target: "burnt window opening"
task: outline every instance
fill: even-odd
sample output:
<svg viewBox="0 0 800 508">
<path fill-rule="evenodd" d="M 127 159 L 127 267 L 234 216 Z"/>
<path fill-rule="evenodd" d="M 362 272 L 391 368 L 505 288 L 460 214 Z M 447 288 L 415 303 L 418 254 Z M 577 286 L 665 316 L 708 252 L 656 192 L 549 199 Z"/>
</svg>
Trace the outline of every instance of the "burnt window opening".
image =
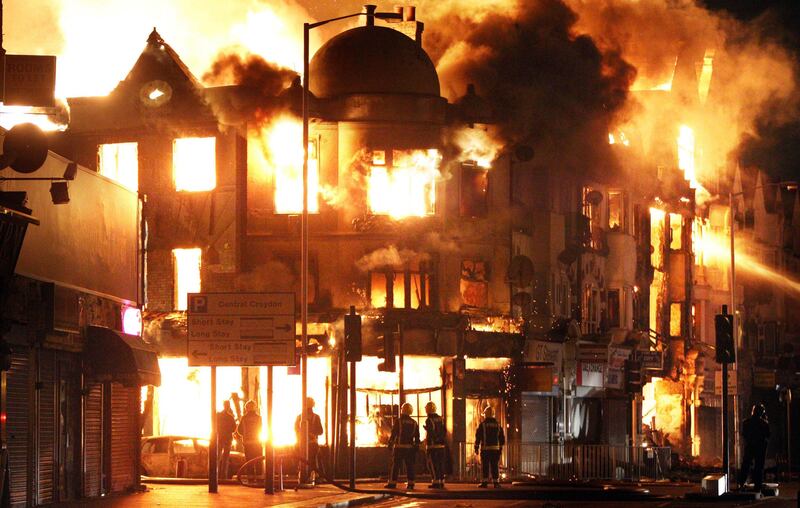
<svg viewBox="0 0 800 508">
<path fill-rule="evenodd" d="M 474 161 L 466 162 L 461 165 L 460 194 L 460 216 L 472 218 L 485 218 L 488 214 L 488 169 L 478 166 Z"/>
<path fill-rule="evenodd" d="M 621 306 L 620 291 L 617 289 L 607 291 L 607 304 L 608 326 L 612 328 L 617 328 L 621 326 Z"/>
<path fill-rule="evenodd" d="M 598 333 L 600 328 L 600 309 L 601 305 L 600 298 L 600 291 L 596 288 L 589 286 L 585 286 L 583 294 L 583 304 L 581 308 L 582 315 L 581 320 L 584 334 L 591 334 Z"/>
<path fill-rule="evenodd" d="M 617 190 L 613 191 L 609 191 L 608 204 L 608 227 L 610 231 L 626 232 L 627 227 L 626 206 L 624 192 Z"/>
<path fill-rule="evenodd" d="M 680 337 L 682 334 L 682 322 L 683 304 L 679 302 L 673 302 L 670 304 L 669 325 L 669 333 L 671 337 Z"/>
<path fill-rule="evenodd" d="M 217 180 L 216 169 L 216 137 L 190 137 L 188 138 L 178 138 L 173 140 L 173 178 L 176 191 L 194 192 L 209 191 L 215 189 Z"/>
<path fill-rule="evenodd" d="M 589 186 L 584 186 L 582 190 L 582 233 L 584 246 L 597 250 L 601 249 L 602 245 L 602 232 L 601 205 L 603 197 L 602 193 Z"/>
<path fill-rule="evenodd" d="M 280 149 L 281 140 L 272 140 L 270 146 L 272 151 L 271 164 L 274 180 L 274 209 L 276 214 L 301 214 L 303 210 L 303 155 L 301 150 L 296 154 L 276 155 Z M 308 212 L 314 214 L 319 213 L 320 173 L 318 151 L 318 140 L 312 138 L 308 145 L 307 200 Z"/>
<path fill-rule="evenodd" d="M 370 272 L 370 301 L 373 308 L 419 309 L 429 307 L 431 300 L 431 277 L 430 268 L 425 262 L 420 262 L 402 269 L 395 267 L 387 267 L 383 269 L 378 269 Z"/>
<path fill-rule="evenodd" d="M 683 219 L 682 215 L 674 213 L 669 213 L 669 225 L 670 229 L 669 246 L 670 250 L 681 250 L 683 243 L 682 239 L 683 229 Z"/>
<path fill-rule="evenodd" d="M 488 308 L 488 282 L 489 278 L 487 262 L 480 260 L 462 260 L 461 267 L 460 290 L 463 305 L 468 307 L 483 308 Z"/>
<path fill-rule="evenodd" d="M 98 172 L 102 175 L 111 179 L 132 191 L 138 191 L 138 143 L 134 142 L 125 142 L 123 143 L 114 143 L 98 145 L 97 163 Z"/>
<path fill-rule="evenodd" d="M 405 150 L 373 150 L 370 154 L 370 163 L 367 176 L 367 202 L 370 213 L 374 215 L 386 215 L 396 219 L 408 217 L 423 217 L 435 214 L 436 196 L 436 184 L 440 176 L 439 171 L 440 155 L 437 149 L 407 149 Z"/>
<path fill-rule="evenodd" d="M 188 248 L 186 249 L 172 249 L 173 258 L 174 310 L 187 310 L 187 295 L 190 293 L 199 293 L 201 290 L 201 248 Z"/>
</svg>

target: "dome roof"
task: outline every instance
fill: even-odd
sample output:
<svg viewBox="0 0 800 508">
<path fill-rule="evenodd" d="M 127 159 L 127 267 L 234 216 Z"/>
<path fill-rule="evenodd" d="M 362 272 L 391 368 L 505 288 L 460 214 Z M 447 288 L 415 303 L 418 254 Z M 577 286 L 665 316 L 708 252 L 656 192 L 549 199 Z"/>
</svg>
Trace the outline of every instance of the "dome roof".
<svg viewBox="0 0 800 508">
<path fill-rule="evenodd" d="M 439 96 L 440 91 L 438 77 L 433 63 L 418 43 L 402 33 L 393 29 L 379 26 L 365 26 L 346 31 L 331 39 L 318 50 L 310 62 L 309 80 L 311 92 L 318 97 L 331 97 L 349 94 L 409 94 Z"/>
</svg>

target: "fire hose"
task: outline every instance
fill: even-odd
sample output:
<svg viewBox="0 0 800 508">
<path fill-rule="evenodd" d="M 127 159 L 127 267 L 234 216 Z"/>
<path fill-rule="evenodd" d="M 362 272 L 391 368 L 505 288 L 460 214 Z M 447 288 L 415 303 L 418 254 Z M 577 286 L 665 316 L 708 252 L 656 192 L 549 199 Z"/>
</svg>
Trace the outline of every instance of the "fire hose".
<svg viewBox="0 0 800 508">
<path fill-rule="evenodd" d="M 353 488 L 336 480 L 329 475 L 326 467 L 324 461 L 319 461 L 321 471 L 318 471 L 326 482 L 339 489 L 348 492 L 363 494 L 384 494 L 392 496 L 399 496 L 425 499 L 430 497 L 429 495 L 393 489 L 373 489 Z M 243 472 L 249 468 L 254 468 L 263 461 L 265 463 L 266 457 L 263 455 L 245 462 L 237 471 L 235 476 L 239 484 L 246 487 L 257 488 L 263 488 L 263 485 L 246 483 L 242 479 L 249 477 Z M 298 463 L 304 463 L 308 466 L 309 462 L 300 457 L 296 457 Z"/>
</svg>

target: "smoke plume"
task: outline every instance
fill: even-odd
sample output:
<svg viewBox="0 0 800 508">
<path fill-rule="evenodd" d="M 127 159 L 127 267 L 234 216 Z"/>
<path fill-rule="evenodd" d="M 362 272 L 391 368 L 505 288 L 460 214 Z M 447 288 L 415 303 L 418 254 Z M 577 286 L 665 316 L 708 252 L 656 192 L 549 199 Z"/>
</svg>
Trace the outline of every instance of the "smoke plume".
<svg viewBox="0 0 800 508">
<path fill-rule="evenodd" d="M 587 168 L 604 169 L 614 162 L 606 143 L 609 125 L 625 104 L 628 90 L 635 76 L 635 69 L 613 48 L 600 49 L 589 36 L 576 32 L 577 15 L 561 0 L 541 0 L 534 2 L 496 2 L 494 6 L 465 4 L 458 10 L 459 1 L 433 7 L 430 3 L 419 13 L 428 19 L 426 47 L 436 61 L 444 96 L 452 100 L 464 94 L 467 84 L 474 83 L 478 94 L 488 100 L 498 120 L 502 137 L 508 142 L 531 141 L 541 150 L 558 153 L 559 163 L 568 170 L 583 171 Z"/>
</svg>

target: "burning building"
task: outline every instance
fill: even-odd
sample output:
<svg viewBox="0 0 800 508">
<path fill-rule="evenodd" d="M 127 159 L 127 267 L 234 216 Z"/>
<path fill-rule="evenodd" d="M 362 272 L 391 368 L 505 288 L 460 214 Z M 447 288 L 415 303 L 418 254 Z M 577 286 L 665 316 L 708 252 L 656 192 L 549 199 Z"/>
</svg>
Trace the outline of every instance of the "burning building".
<svg viewBox="0 0 800 508">
<path fill-rule="evenodd" d="M 310 252 L 309 394 L 316 398 L 326 427 L 325 443 L 332 446 L 346 442 L 346 377 L 341 358 L 342 315 L 352 305 L 364 316 L 364 359 L 358 371 L 357 444 L 370 448 L 386 442 L 386 430 L 402 399 L 412 402 L 420 419 L 425 402 L 433 399 L 444 412 L 457 449 L 466 450 L 483 405 L 495 404 L 513 433 L 519 431 L 518 410 L 511 405 L 506 380 L 510 364 L 523 360 L 522 310 L 531 300 L 525 297 L 530 261 L 530 236 L 515 232 L 509 218 L 511 181 L 508 166 L 495 168 L 485 157 L 465 157 L 446 141 L 446 132 L 454 127 L 491 141 L 484 125 L 471 128 L 462 120 L 452 118 L 455 108 L 439 95 L 437 71 L 421 46 L 422 26 L 410 11 L 390 27 L 370 24 L 346 31 L 323 45 L 311 61 L 310 81 L 313 94 L 309 174 Z M 207 399 L 207 372 L 186 366 L 185 294 L 194 291 L 298 291 L 300 274 L 298 213 L 302 210 L 301 131 L 291 73 L 267 69 L 279 76 L 277 89 L 202 86 L 155 30 L 130 73 L 109 96 L 70 99 L 71 123 L 63 139 L 74 157 L 145 195 L 143 217 L 146 225 L 144 337 L 160 349 L 164 385 L 149 392 L 153 410 L 145 432 L 208 434 L 208 404 L 181 405 L 188 392 Z M 260 368 L 222 369 L 219 399 L 264 399 L 266 385 Z M 293 444 L 292 421 L 300 409 L 297 396 L 283 389 L 275 393 L 283 413 L 272 430 L 276 446 Z M 289 369 L 276 368 L 276 386 L 299 386 L 299 377 Z"/>
<path fill-rule="evenodd" d="M 298 110 L 301 90 L 295 74 L 254 57 L 220 56 L 200 81 L 155 29 L 131 71 L 108 96 L 71 98 L 69 130 L 56 136 L 60 151 L 142 196 L 144 339 L 159 349 L 163 386 L 144 390 L 144 433 L 207 436 L 210 431 L 209 370 L 187 364 L 186 293 L 300 291 L 300 214 L 303 207 L 303 148 L 309 153 L 309 392 L 323 417 L 325 442 L 340 467 L 350 413 L 356 416 L 360 466 L 381 473 L 387 429 L 402 400 L 413 403 L 417 419 L 429 399 L 443 409 L 460 473 L 468 472 L 470 443 L 481 407 L 494 404 L 510 437 L 504 464 L 509 473 L 565 474 L 570 445 L 595 444 L 627 447 L 672 445 L 683 457 L 716 457 L 720 401 L 712 384 L 716 367 L 709 359 L 713 316 L 728 299 L 727 269 L 714 253 L 731 222 L 721 202 L 708 199 L 725 189 L 708 179 L 712 134 L 702 120 L 713 104 L 713 51 L 683 51 L 667 77 L 636 89 L 632 66 L 575 30 L 575 16 L 563 2 L 545 2 L 547 9 L 529 9 L 520 3 L 513 14 L 493 16 L 489 21 L 459 19 L 465 38 L 447 47 L 447 26 L 423 50 L 423 26 L 412 7 L 403 9 L 389 22 L 371 19 L 328 40 L 313 56 L 308 77 L 311 93 L 310 146 L 304 147 Z M 283 408 L 269 433 L 277 446 L 294 444 L 293 420 L 300 410 L 300 379 L 296 368 L 275 368 L 276 406 Z M 357 407 L 347 408 L 342 317 L 352 305 L 363 318 L 364 359 L 359 365 Z M 258 367 L 218 368 L 218 404 L 225 399 L 266 401 L 266 372 Z M 641 109 L 627 124 L 614 116 L 631 96 Z M 782 195 L 781 228 L 791 230 L 789 198 Z M 774 199 L 764 198 L 762 223 L 773 221 Z M 644 388 L 637 385 L 635 359 L 642 362 Z M 554 55 L 575 65 L 559 66 Z"/>
</svg>

